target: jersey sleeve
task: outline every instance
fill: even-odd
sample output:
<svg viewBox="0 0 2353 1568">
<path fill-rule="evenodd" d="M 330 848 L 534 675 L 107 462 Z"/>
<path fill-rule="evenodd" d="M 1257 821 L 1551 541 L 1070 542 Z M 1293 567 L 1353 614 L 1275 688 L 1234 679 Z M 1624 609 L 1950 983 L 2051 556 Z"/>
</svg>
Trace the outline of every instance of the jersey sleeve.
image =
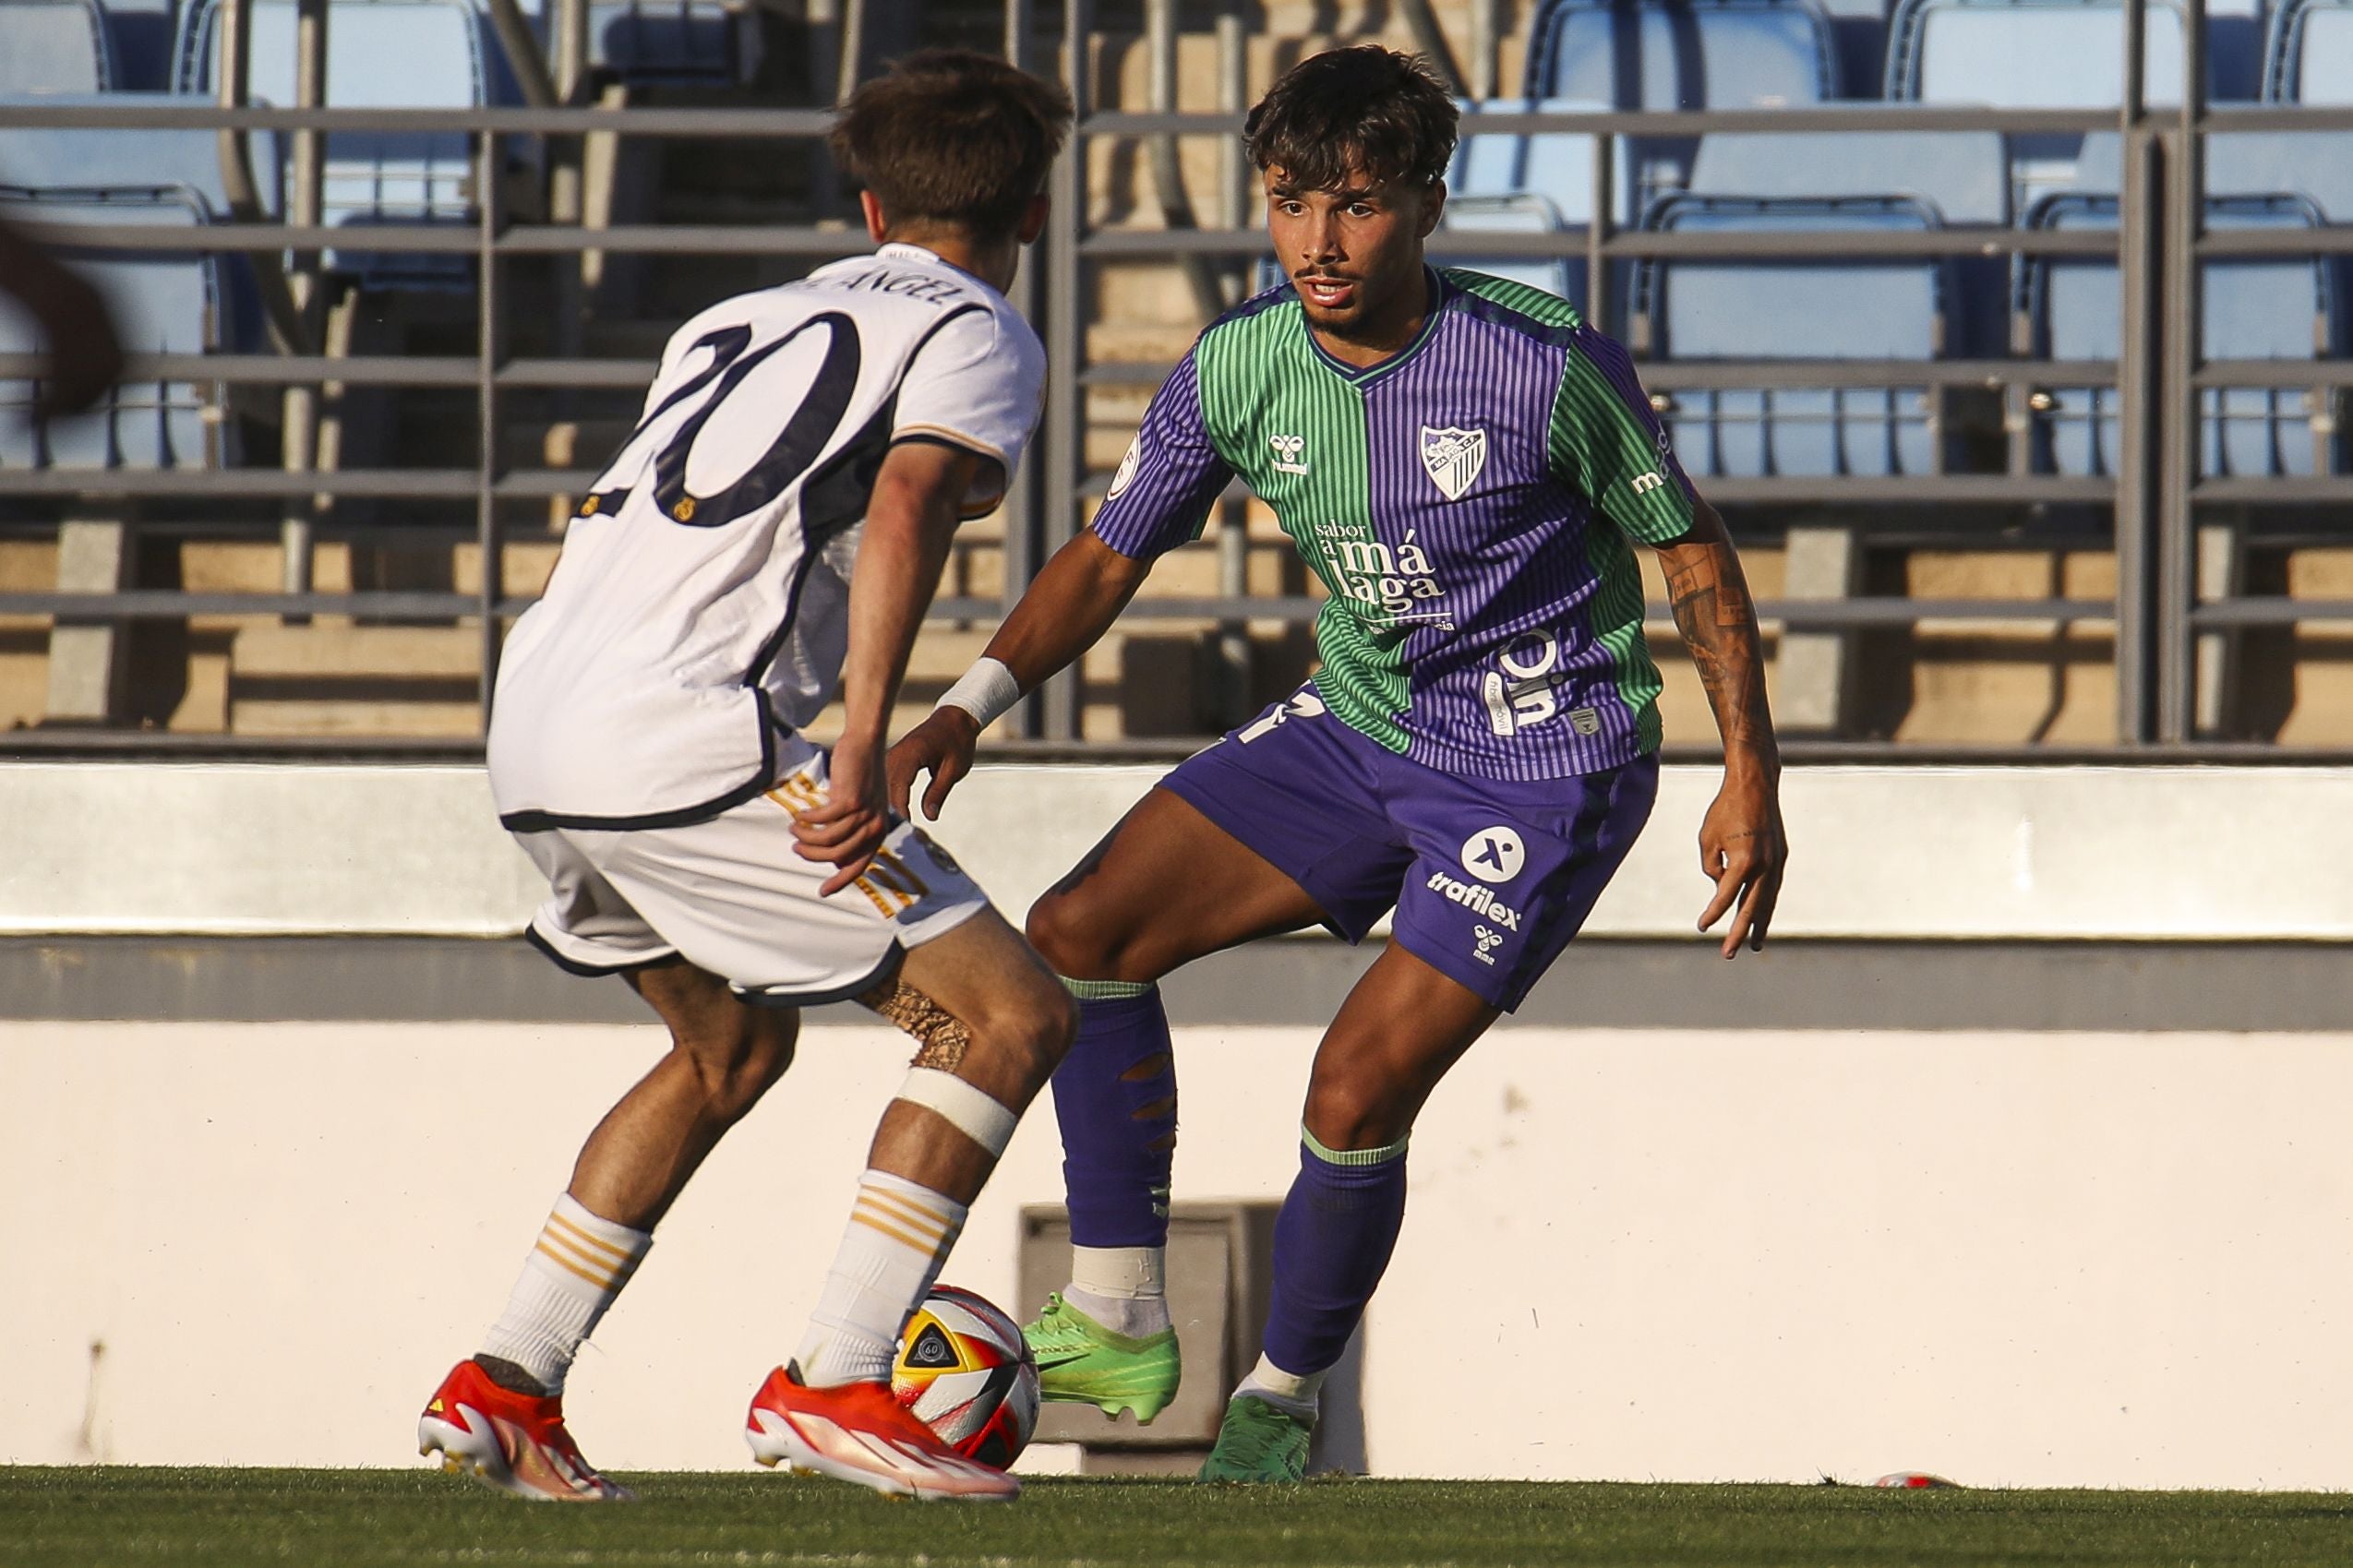
<svg viewBox="0 0 2353 1568">
<path fill-rule="evenodd" d="M 1687 533 L 1694 521 L 1697 496 L 1623 346 L 1586 325 L 1574 331 L 1552 417 L 1549 449 L 1554 471 L 1632 538 L 1650 545 L 1665 545 Z"/>
<path fill-rule="evenodd" d="M 931 441 L 972 450 L 990 462 L 976 479 L 961 510 L 968 517 L 982 515 L 997 505 L 1034 432 L 1042 405 L 1043 353 L 1025 326 L 1008 325 L 985 305 L 966 308 L 938 326 L 918 346 L 908 365 L 895 403 L 892 441 Z"/>
<path fill-rule="evenodd" d="M 1090 527 L 1104 545 L 1131 558 L 1149 559 L 1199 536 L 1212 504 L 1231 479 L 1233 472 L 1216 449 L 1201 411 L 1197 353 L 1189 353 L 1152 398 L 1137 435 L 1120 465 Z"/>
</svg>

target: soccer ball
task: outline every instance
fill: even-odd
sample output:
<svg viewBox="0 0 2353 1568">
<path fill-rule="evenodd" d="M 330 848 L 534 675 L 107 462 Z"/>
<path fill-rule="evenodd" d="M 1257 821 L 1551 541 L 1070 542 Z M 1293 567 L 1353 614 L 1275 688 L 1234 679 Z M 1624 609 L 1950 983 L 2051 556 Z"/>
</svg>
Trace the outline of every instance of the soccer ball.
<svg viewBox="0 0 2353 1568">
<path fill-rule="evenodd" d="M 979 1295 L 954 1287 L 937 1286 L 908 1320 L 891 1376 L 893 1394 L 959 1454 L 994 1466 L 1007 1467 L 1026 1446 L 1037 1425 L 1040 1395 L 1036 1362 L 1016 1323 Z"/>
</svg>

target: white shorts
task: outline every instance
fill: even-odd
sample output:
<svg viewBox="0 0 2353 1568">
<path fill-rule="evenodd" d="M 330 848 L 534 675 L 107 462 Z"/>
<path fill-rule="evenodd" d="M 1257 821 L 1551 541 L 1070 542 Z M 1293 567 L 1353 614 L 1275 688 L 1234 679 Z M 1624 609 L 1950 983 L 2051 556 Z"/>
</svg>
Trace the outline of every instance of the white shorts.
<svg viewBox="0 0 2353 1568">
<path fill-rule="evenodd" d="M 551 883 L 552 894 L 532 920 L 525 936 L 559 964 L 578 974 L 603 975 L 677 955 L 725 979 L 750 999 L 779 1005 L 815 1005 L 853 998 L 886 977 L 904 951 L 941 936 L 989 906 L 986 896 L 945 852 L 908 821 L 893 829 L 872 868 L 854 884 L 827 898 L 817 892 L 835 868 L 797 855 L 793 813 L 822 800 L 828 758 L 813 749 L 770 791 L 714 818 L 684 826 L 622 830 L 545 829 L 514 835 Z"/>
</svg>

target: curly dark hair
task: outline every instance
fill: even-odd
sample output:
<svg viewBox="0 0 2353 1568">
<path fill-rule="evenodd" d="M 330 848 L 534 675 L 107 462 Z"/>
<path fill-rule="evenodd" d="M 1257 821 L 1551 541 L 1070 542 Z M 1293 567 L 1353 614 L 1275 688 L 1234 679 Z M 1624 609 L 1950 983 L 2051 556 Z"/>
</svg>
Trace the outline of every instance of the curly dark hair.
<svg viewBox="0 0 2353 1568">
<path fill-rule="evenodd" d="M 843 170 L 875 194 L 893 224 L 930 222 L 959 226 L 984 239 L 999 239 L 1017 229 L 1026 205 L 1042 190 L 1050 167 L 1062 148 L 1074 114 L 1064 89 L 1018 69 L 999 58 L 966 50 L 924 50 L 893 63 L 886 74 L 861 84 L 842 106 L 828 138 L 829 149 Z"/>
<path fill-rule="evenodd" d="M 1456 144 L 1459 110 L 1442 83 L 1422 57 L 1370 44 L 1328 51 L 1303 60 L 1285 74 L 1249 114 L 1245 128 L 1249 151 L 1258 169 L 1280 168 L 1291 186 L 1303 190 L 1339 190 L 1356 173 L 1379 184 L 1433 185 L 1443 178 Z"/>
</svg>

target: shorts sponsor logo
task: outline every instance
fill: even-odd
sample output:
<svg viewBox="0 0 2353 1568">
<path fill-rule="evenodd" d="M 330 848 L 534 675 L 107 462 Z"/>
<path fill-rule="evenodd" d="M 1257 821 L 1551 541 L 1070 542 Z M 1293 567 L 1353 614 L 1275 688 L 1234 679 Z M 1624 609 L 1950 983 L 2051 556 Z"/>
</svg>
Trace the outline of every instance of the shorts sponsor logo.
<svg viewBox="0 0 2353 1568">
<path fill-rule="evenodd" d="M 1317 717 L 1327 712 L 1326 705 L 1318 695 L 1311 690 L 1303 689 L 1285 701 L 1275 704 L 1250 724 L 1236 732 L 1236 740 L 1245 745 L 1262 737 L 1293 717 Z"/>
<path fill-rule="evenodd" d="M 1509 882 L 1518 876 L 1525 861 L 1525 846 L 1520 837 L 1513 828 L 1498 824 L 1473 833 L 1461 846 L 1460 860 L 1467 873 L 1489 884 Z"/>
<path fill-rule="evenodd" d="M 1484 429 L 1422 426 L 1420 431 L 1421 457 L 1426 471 L 1435 484 L 1449 501 L 1460 499 L 1482 473 L 1487 450 L 1487 437 Z"/>
<path fill-rule="evenodd" d="M 1442 872 L 1432 873 L 1426 884 L 1427 889 L 1441 895 L 1507 931 L 1516 931 L 1519 928 L 1520 911 L 1499 901 L 1491 888 L 1478 883 L 1466 883 Z"/>
<path fill-rule="evenodd" d="M 1646 473 L 1633 479 L 1630 486 L 1633 494 L 1638 497 L 1663 486 L 1664 479 L 1656 473 Z"/>
<path fill-rule="evenodd" d="M 1268 445 L 1274 455 L 1273 469 L 1278 473 L 1303 475 L 1309 472 L 1303 458 L 1303 437 L 1298 435 L 1279 434 L 1269 437 Z"/>
<path fill-rule="evenodd" d="M 1504 937 L 1485 925 L 1480 925 L 1474 928 L 1475 945 L 1473 955 L 1479 962 L 1492 966 L 1495 961 L 1491 954 L 1493 949 L 1502 943 Z"/>
<path fill-rule="evenodd" d="M 1140 466 L 1142 437 L 1140 432 L 1127 449 L 1106 492 L 1106 500 L 1116 499 L 1127 490 L 1132 484 Z"/>
</svg>

